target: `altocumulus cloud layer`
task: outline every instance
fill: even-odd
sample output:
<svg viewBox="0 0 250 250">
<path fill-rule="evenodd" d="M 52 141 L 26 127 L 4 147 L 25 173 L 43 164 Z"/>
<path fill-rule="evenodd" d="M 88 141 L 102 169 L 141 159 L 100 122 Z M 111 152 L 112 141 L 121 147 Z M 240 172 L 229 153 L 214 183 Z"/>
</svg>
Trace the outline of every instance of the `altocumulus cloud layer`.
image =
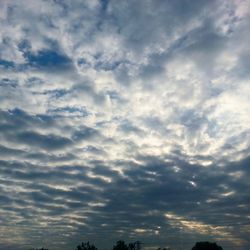
<svg viewBox="0 0 250 250">
<path fill-rule="evenodd" d="M 190 247 L 198 240 L 216 241 L 227 249 L 245 249 L 249 248 L 250 218 L 249 178 L 250 150 L 250 115 L 250 53 L 249 46 L 250 2 L 246 0 L 201 0 L 197 1 L 179 0 L 109 0 L 61 1 L 39 0 L 13 1 L 1 0 L 0 23 L 0 228 L 0 249 L 8 249 L 47 246 L 53 249 L 72 249 L 80 240 L 93 240 L 99 248 L 108 249 L 119 237 L 128 241 L 139 239 L 145 243 L 145 247 L 162 246 L 180 247 L 184 245 Z"/>
</svg>

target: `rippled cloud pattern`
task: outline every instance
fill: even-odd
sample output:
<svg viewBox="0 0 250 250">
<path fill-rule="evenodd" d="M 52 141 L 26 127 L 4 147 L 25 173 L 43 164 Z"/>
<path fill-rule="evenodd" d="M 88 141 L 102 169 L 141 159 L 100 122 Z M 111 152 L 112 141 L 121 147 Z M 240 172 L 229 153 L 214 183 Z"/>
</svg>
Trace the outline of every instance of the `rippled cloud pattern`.
<svg viewBox="0 0 250 250">
<path fill-rule="evenodd" d="M 249 248 L 250 218 L 250 56 L 249 44 L 250 0 L 125 0 L 76 0 L 72 1 L 42 0 L 10 1 L 2 0 L 0 15 L 0 249 L 25 249 L 42 246 L 54 249 L 72 249 L 81 241 L 91 240 L 101 249 L 109 249 L 119 238 L 131 242 L 138 239 L 145 243 L 144 248 L 170 246 L 173 250 L 184 246 L 191 248 L 197 240 L 216 241 L 226 249 L 238 249 L 245 250 Z"/>
</svg>

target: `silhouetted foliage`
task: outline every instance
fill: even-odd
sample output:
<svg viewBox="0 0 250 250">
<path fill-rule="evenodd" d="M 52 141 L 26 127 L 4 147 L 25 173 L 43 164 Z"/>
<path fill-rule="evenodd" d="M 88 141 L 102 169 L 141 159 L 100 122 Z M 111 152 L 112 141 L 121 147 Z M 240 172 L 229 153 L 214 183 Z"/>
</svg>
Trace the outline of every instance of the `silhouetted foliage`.
<svg viewBox="0 0 250 250">
<path fill-rule="evenodd" d="M 88 242 L 84 243 L 83 241 L 81 244 L 76 247 L 76 250 L 99 250 L 93 245 L 92 245 Z"/>
<path fill-rule="evenodd" d="M 129 250 L 129 248 L 125 243 L 124 241 L 120 240 L 118 241 L 117 242 L 115 246 L 113 246 L 113 250 Z M 128 244 L 131 246 L 129 247 L 132 247 L 132 243 Z"/>
<path fill-rule="evenodd" d="M 136 241 L 132 243 L 129 243 L 128 248 L 130 250 L 140 250 L 141 248 L 141 246 L 143 243 L 139 241 Z"/>
<path fill-rule="evenodd" d="M 194 250 L 223 250 L 223 248 L 222 247 L 217 245 L 216 243 L 206 242 L 197 242 L 193 248 L 191 249 Z"/>
<path fill-rule="evenodd" d="M 135 250 L 135 244 L 133 243 L 129 243 L 128 248 L 130 250 Z"/>
<path fill-rule="evenodd" d="M 46 248 L 35 248 L 37 249 L 32 248 L 29 250 L 50 250 Z"/>
<path fill-rule="evenodd" d="M 35 248 L 37 249 L 32 248 L 29 250 L 50 250 L 46 248 Z"/>
<path fill-rule="evenodd" d="M 115 243 L 117 244 L 113 246 L 113 250 L 140 250 L 142 242 L 138 241 L 136 241 L 127 245 L 124 240 L 120 240 Z M 214 243 L 206 241 L 204 242 L 196 242 L 195 246 L 191 249 L 194 250 L 223 250 L 223 248 L 215 243 Z M 76 250 L 98 250 L 96 246 L 93 244 L 88 243 L 90 242 L 83 242 L 74 249 Z M 50 249 L 44 248 L 33 248 L 29 250 L 48 250 Z M 158 248 L 155 250 L 170 250 L 170 248 L 164 248 Z"/>
</svg>

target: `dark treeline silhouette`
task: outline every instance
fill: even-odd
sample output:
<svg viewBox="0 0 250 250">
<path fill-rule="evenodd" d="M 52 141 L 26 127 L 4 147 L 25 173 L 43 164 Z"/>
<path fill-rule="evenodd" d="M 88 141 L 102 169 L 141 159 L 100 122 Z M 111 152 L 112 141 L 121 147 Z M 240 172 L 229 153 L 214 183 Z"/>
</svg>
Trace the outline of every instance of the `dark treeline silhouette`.
<svg viewBox="0 0 250 250">
<path fill-rule="evenodd" d="M 33 248 L 29 250 L 48 250 L 50 249 L 44 248 L 39 248 L 33 249 Z"/>
<path fill-rule="evenodd" d="M 155 250 L 172 250 L 169 248 L 158 248 Z"/>
<path fill-rule="evenodd" d="M 197 242 L 193 248 L 191 249 L 194 250 L 223 250 L 221 246 L 219 246 L 215 243 L 205 242 Z"/>
<path fill-rule="evenodd" d="M 124 240 L 120 240 L 116 242 L 117 243 L 113 246 L 113 250 L 140 250 L 141 248 L 142 243 L 139 241 L 134 242 L 127 245 Z M 212 243 L 207 241 L 205 242 L 196 242 L 195 246 L 190 250 L 223 250 L 223 248 L 216 243 Z M 98 250 L 96 246 L 87 242 L 86 243 L 82 242 L 82 243 L 78 245 L 75 249 L 76 250 Z M 156 250 L 172 250 L 169 248 L 156 248 Z M 36 249 L 29 249 L 32 250 L 48 250 L 50 249 L 43 248 L 40 248 Z"/>
<path fill-rule="evenodd" d="M 141 244 L 143 244 L 139 241 L 135 241 L 137 242 L 129 243 L 127 246 L 126 243 L 122 240 L 118 240 L 120 241 L 117 241 L 116 245 L 113 246 L 113 250 L 140 250 L 141 248 Z"/>
<path fill-rule="evenodd" d="M 88 242 L 84 243 L 83 241 L 81 244 L 77 246 L 75 250 L 98 250 L 92 243 L 92 245 Z"/>
</svg>

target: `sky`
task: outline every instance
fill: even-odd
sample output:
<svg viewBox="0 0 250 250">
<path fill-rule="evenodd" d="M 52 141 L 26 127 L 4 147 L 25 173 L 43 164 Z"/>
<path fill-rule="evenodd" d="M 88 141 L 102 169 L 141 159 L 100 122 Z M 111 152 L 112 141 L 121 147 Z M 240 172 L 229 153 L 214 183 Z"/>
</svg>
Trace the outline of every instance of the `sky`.
<svg viewBox="0 0 250 250">
<path fill-rule="evenodd" d="M 92 241 L 99 249 L 108 250 L 121 238 L 127 242 L 142 241 L 144 249 L 168 246 L 175 250 L 182 248 L 189 249 L 198 241 L 214 241 L 227 250 L 248 250 L 250 245 L 250 114 L 250 0 L 244 0 L 36 0 L 0 0 L 0 233 L 0 250 L 18 249 L 23 250 L 33 247 L 47 247 L 53 250 L 73 250 L 80 241 Z"/>
</svg>

